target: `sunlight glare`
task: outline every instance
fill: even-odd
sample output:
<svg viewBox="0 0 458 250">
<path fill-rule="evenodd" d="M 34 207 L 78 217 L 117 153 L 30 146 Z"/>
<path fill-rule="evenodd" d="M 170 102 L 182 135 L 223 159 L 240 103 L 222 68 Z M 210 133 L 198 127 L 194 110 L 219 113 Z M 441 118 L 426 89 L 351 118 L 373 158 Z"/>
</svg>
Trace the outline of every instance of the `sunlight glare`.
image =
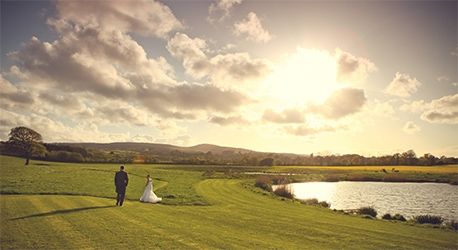
<svg viewBox="0 0 458 250">
<path fill-rule="evenodd" d="M 316 103 L 321 102 L 335 90 L 339 87 L 336 81 L 336 76 L 337 72 L 335 58 L 329 52 L 322 50 L 298 48 L 295 53 L 287 57 L 285 61 L 276 65 L 271 75 L 266 80 L 265 86 L 270 96 L 280 102 L 285 106 L 298 106 L 310 103 Z"/>
</svg>

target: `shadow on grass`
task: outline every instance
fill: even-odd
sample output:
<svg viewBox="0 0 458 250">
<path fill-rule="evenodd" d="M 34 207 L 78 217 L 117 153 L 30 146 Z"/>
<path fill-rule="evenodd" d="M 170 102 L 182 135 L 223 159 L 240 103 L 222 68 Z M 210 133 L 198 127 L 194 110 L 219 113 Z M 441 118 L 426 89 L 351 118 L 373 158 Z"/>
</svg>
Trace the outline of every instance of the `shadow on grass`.
<svg viewBox="0 0 458 250">
<path fill-rule="evenodd" d="M 71 209 L 57 210 L 44 213 L 34 214 L 26 216 L 9 219 L 13 221 L 16 220 L 26 219 L 36 217 L 41 217 L 57 215 L 61 214 L 65 214 L 83 211 L 88 210 L 101 209 L 106 208 L 117 207 L 114 205 L 109 205 L 105 206 L 98 206 L 84 207 Z"/>
</svg>

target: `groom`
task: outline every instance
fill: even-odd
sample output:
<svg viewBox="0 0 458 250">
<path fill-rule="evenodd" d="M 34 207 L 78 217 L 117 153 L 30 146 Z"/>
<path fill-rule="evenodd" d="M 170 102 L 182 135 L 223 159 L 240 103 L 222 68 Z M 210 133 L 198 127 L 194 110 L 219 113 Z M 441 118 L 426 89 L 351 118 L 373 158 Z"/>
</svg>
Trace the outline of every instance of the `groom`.
<svg viewBox="0 0 458 250">
<path fill-rule="evenodd" d="M 128 175 L 124 170 L 124 166 L 120 166 L 120 171 L 116 172 L 115 176 L 114 181 L 116 187 L 117 199 L 116 205 L 122 206 L 124 200 L 126 189 L 128 182 Z"/>
</svg>

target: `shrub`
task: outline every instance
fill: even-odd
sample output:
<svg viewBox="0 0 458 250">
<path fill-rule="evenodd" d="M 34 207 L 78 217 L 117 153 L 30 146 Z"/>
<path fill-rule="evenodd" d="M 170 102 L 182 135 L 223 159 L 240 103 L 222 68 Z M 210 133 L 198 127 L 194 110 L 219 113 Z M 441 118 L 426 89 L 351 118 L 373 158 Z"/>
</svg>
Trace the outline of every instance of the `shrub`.
<svg viewBox="0 0 458 250">
<path fill-rule="evenodd" d="M 202 176 L 207 177 L 212 177 L 215 173 L 215 171 L 211 170 L 206 170 L 202 175 Z"/>
<path fill-rule="evenodd" d="M 327 182 L 337 182 L 341 179 L 339 175 L 337 174 L 330 174 L 326 175 L 324 180 Z"/>
<path fill-rule="evenodd" d="M 403 215 L 399 214 L 395 214 L 392 218 L 393 220 L 406 221 L 406 219 Z"/>
<path fill-rule="evenodd" d="M 291 191 L 287 186 L 283 185 L 275 189 L 274 193 L 279 196 L 291 199 L 294 197 Z"/>
<path fill-rule="evenodd" d="M 372 207 L 362 207 L 358 209 L 358 213 L 362 215 L 369 215 L 373 217 L 376 217 L 377 215 L 377 211 Z"/>
<path fill-rule="evenodd" d="M 447 223 L 448 228 L 449 227 L 455 230 L 458 230 L 458 221 L 453 220 Z"/>
<path fill-rule="evenodd" d="M 307 199 L 299 201 L 303 204 L 308 205 L 316 205 L 318 204 L 318 200 L 314 198 L 312 199 Z"/>
<path fill-rule="evenodd" d="M 308 199 L 299 201 L 303 204 L 308 205 L 319 206 L 327 208 L 331 207 L 330 206 L 330 204 L 328 202 L 324 201 L 319 202 L 317 199 L 313 198 L 314 199 Z"/>
<path fill-rule="evenodd" d="M 263 189 L 270 192 L 271 190 L 272 192 L 271 182 L 270 178 L 266 176 L 260 176 L 256 179 L 255 184 L 255 186 Z"/>
<path fill-rule="evenodd" d="M 385 213 L 382 217 L 382 219 L 388 220 L 392 220 L 393 218 L 388 212 L 386 215 Z"/>
<path fill-rule="evenodd" d="M 421 224 L 442 224 L 444 220 L 441 216 L 429 215 L 418 215 L 420 216 L 415 216 L 414 219 L 415 222 Z"/>
<path fill-rule="evenodd" d="M 282 185 L 287 184 L 292 182 L 286 177 L 282 176 L 273 176 L 271 179 L 272 183 L 275 185 Z"/>
<path fill-rule="evenodd" d="M 322 207 L 329 208 L 331 204 L 325 201 L 322 201 L 317 204 Z"/>
</svg>

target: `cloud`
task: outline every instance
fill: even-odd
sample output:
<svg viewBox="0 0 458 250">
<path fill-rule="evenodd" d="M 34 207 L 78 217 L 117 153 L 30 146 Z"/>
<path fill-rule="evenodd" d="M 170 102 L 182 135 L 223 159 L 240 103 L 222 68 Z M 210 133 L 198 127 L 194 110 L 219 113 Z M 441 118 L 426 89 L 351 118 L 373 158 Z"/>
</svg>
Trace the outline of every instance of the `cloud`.
<svg viewBox="0 0 458 250">
<path fill-rule="evenodd" d="M 337 66 L 337 81 L 356 83 L 361 83 L 365 81 L 370 73 L 378 70 L 374 63 L 369 60 L 365 58 L 355 56 L 338 48 L 335 51 L 335 55 Z"/>
<path fill-rule="evenodd" d="M 81 122 L 73 126 L 69 126 L 59 121 L 41 115 L 33 114 L 24 115 L 0 109 L 2 119 L 0 121 L 0 137 L 7 140 L 10 129 L 17 126 L 25 126 L 33 129 L 39 132 L 43 137 L 45 141 L 52 142 L 103 142 L 124 141 L 128 141 L 129 137 L 128 133 L 107 133 L 99 131 L 98 126 L 92 123 Z M 6 124 L 3 120 L 9 121 Z"/>
<path fill-rule="evenodd" d="M 405 98 L 410 97 L 413 93 L 417 92 L 418 87 L 422 85 L 416 78 L 414 78 L 407 74 L 397 72 L 394 78 L 385 90 L 388 94 L 394 95 Z"/>
<path fill-rule="evenodd" d="M 62 34 L 61 38 L 51 43 L 39 41 L 35 36 L 19 50 L 8 54 L 18 65 L 23 73 L 28 76 L 30 80 L 54 84 L 54 86 L 65 91 L 90 91 L 108 97 L 121 97 L 126 98 L 138 89 L 147 88 L 157 83 L 173 85 L 175 81 L 169 64 L 162 58 L 155 59 L 147 58 L 146 53 L 140 45 L 133 40 L 128 35 L 117 32 L 108 32 L 91 28 L 75 28 Z"/>
<path fill-rule="evenodd" d="M 458 124 L 458 94 L 452 95 L 444 96 L 438 99 L 433 100 L 425 106 L 425 111 L 421 114 L 421 119 L 432 123 L 453 124 Z"/>
<path fill-rule="evenodd" d="M 271 40 L 272 37 L 269 32 L 265 30 L 256 14 L 254 12 L 250 12 L 245 19 L 239 22 L 236 22 L 233 27 L 233 33 L 237 36 L 245 36 L 248 40 L 256 42 L 263 42 L 265 43 Z"/>
<path fill-rule="evenodd" d="M 400 106 L 400 110 L 402 111 L 406 111 L 414 113 L 417 113 L 423 111 L 428 108 L 428 105 L 430 105 L 423 100 L 419 100 L 417 101 L 407 102 Z"/>
<path fill-rule="evenodd" d="M 372 113 L 378 114 L 382 116 L 389 117 L 394 117 L 395 112 L 396 113 L 394 108 L 392 104 L 393 101 L 388 101 L 382 102 L 376 99 L 369 105 L 368 110 Z"/>
<path fill-rule="evenodd" d="M 183 118 L 189 118 L 187 113 L 183 113 L 182 111 L 197 111 L 201 110 L 208 111 L 215 111 L 223 113 L 229 113 L 235 111 L 238 107 L 251 101 L 248 97 L 236 91 L 228 90 L 223 90 L 213 85 L 182 84 L 176 86 L 159 89 L 149 89 L 144 91 L 139 95 L 139 99 L 143 104 L 147 108 L 154 112 L 166 117 Z"/>
<path fill-rule="evenodd" d="M 264 76 L 270 69 L 268 61 L 261 59 L 252 59 L 248 53 L 233 53 L 219 54 L 212 57 L 205 53 L 208 49 L 205 41 L 198 38 L 192 38 L 182 33 L 178 33 L 168 41 L 167 48 L 170 53 L 175 57 L 181 60 L 185 69 L 186 73 L 196 79 L 200 79 L 207 77 L 216 85 L 225 88 L 230 88 L 239 86 L 260 78 Z"/>
<path fill-rule="evenodd" d="M 43 42 L 34 37 L 17 51 L 9 53 L 9 57 L 17 64 L 11 68 L 26 81 L 28 90 L 40 90 L 40 100 L 64 109 L 74 108 L 74 113 L 91 116 L 91 114 L 102 108 L 103 104 L 99 104 L 100 100 L 105 99 L 122 104 L 128 102 L 132 106 L 128 109 L 104 110 L 108 113 L 117 113 L 125 117 L 122 121 L 130 120 L 136 125 L 146 123 L 135 118 L 134 109 L 145 110 L 165 118 L 184 119 L 195 119 L 202 113 L 216 111 L 223 113 L 233 111 L 239 106 L 249 101 L 246 96 L 233 90 L 224 90 L 212 84 L 190 84 L 177 82 L 171 65 L 163 57 L 150 58 L 142 47 L 126 33 L 116 30 L 108 30 L 89 23 L 85 27 L 60 19 L 48 21 L 59 34 L 59 38 L 52 42 Z M 238 63 L 250 70 L 251 63 L 233 62 L 216 58 L 212 64 L 203 52 L 205 46 L 204 42 L 197 39 L 189 40 L 187 36 L 177 36 L 181 47 L 171 50 L 176 56 L 184 58 L 203 57 L 205 62 L 215 67 L 226 67 L 226 74 L 234 76 L 248 77 L 244 72 L 232 64 Z M 26 101 L 26 91 L 7 92 L 8 98 L 20 101 L 19 94 L 23 94 L 22 101 Z M 74 99 L 82 99 L 91 104 L 89 108 Z M 196 68 L 199 64 L 192 60 L 190 64 Z M 219 69 L 214 69 L 215 74 L 222 74 Z M 252 60 L 243 55 L 241 60 Z M 205 74 L 209 74 L 209 69 L 204 69 Z M 191 43 L 197 47 L 190 47 Z"/>
<path fill-rule="evenodd" d="M 217 0 L 209 5 L 209 15 L 206 20 L 212 23 L 216 21 L 222 22 L 220 21 L 222 21 L 229 16 L 231 11 L 235 5 L 240 4 L 241 4 L 243 0 Z"/>
<path fill-rule="evenodd" d="M 449 111 L 429 110 L 431 111 L 427 111 L 421 115 L 421 118 L 426 121 L 433 123 L 440 123 L 445 124 L 443 123 L 450 124 L 458 124 L 458 111 Z"/>
<path fill-rule="evenodd" d="M 453 56 L 458 56 L 458 46 L 456 46 L 454 50 L 449 53 Z"/>
<path fill-rule="evenodd" d="M 276 112 L 270 109 L 266 109 L 268 110 L 265 110 L 263 116 L 263 120 L 275 123 L 303 123 L 305 120 L 304 110 L 294 109 L 290 109 L 284 110 L 280 112 Z"/>
<path fill-rule="evenodd" d="M 313 105 L 308 108 L 308 110 L 321 115 L 327 118 L 334 119 L 338 119 L 349 115 L 358 112 L 366 102 L 366 98 L 364 92 L 364 90 L 352 88 L 345 88 L 334 91 L 321 105 Z"/>
<path fill-rule="evenodd" d="M 169 7 L 155 0 L 111 1 L 73 1 L 57 0 L 57 11 L 60 19 L 64 19 L 82 26 L 90 26 L 95 24 L 104 29 L 115 29 L 124 32 L 134 32 L 146 36 L 153 36 L 165 38 L 169 32 L 182 28 L 183 26 L 175 17 Z"/>
<path fill-rule="evenodd" d="M 212 123 L 214 123 L 223 126 L 235 124 L 247 124 L 250 122 L 241 116 L 237 115 L 235 116 L 230 116 L 226 117 L 220 116 L 213 116 L 208 120 Z"/>
<path fill-rule="evenodd" d="M 212 67 L 211 79 L 214 83 L 223 87 L 235 87 L 241 84 L 245 84 L 262 78 L 270 71 L 269 62 L 263 59 L 252 59 L 248 53 L 233 53 L 229 54 L 217 55 L 210 59 Z"/>
<path fill-rule="evenodd" d="M 212 66 L 203 50 L 207 50 L 207 45 L 205 40 L 198 38 L 191 38 L 187 35 L 182 33 L 176 33 L 174 37 L 169 40 L 166 47 L 169 52 L 176 58 L 182 60 L 183 66 L 187 74 L 197 79 L 199 79 L 209 74 L 211 70 Z"/>
<path fill-rule="evenodd" d="M 53 105 L 56 105 L 62 107 L 66 109 L 74 109 L 78 110 L 82 108 L 82 103 L 74 96 L 61 93 L 46 91 L 43 92 L 38 95 L 40 99 L 45 101 Z"/>
<path fill-rule="evenodd" d="M 422 129 L 420 127 L 413 122 L 411 121 L 409 121 L 404 125 L 403 130 L 403 131 L 409 134 L 413 134 L 418 132 Z"/>
<path fill-rule="evenodd" d="M 444 82 L 449 82 L 450 80 L 451 79 L 447 76 L 443 76 L 445 75 L 437 77 L 437 81 L 441 83 Z"/>
<path fill-rule="evenodd" d="M 35 101 L 33 95 L 24 88 L 13 84 L 6 79 L 0 73 L 0 98 L 2 99 L 1 104 L 2 107 L 9 107 L 11 108 L 15 106 L 28 106 L 32 105 Z"/>
<path fill-rule="evenodd" d="M 338 129 L 330 126 L 314 127 L 312 127 L 306 124 L 302 124 L 304 125 L 292 126 L 286 126 L 283 130 L 289 134 L 297 136 L 308 136 L 317 134 L 325 132 L 332 132 L 337 130 Z"/>
<path fill-rule="evenodd" d="M 443 97 L 427 102 L 423 100 L 414 101 L 403 104 L 399 109 L 403 111 L 408 111 L 414 113 L 421 113 L 421 119 L 427 121 L 431 123 L 454 124 L 458 124 L 458 93 L 453 95 L 443 96 Z"/>
</svg>

